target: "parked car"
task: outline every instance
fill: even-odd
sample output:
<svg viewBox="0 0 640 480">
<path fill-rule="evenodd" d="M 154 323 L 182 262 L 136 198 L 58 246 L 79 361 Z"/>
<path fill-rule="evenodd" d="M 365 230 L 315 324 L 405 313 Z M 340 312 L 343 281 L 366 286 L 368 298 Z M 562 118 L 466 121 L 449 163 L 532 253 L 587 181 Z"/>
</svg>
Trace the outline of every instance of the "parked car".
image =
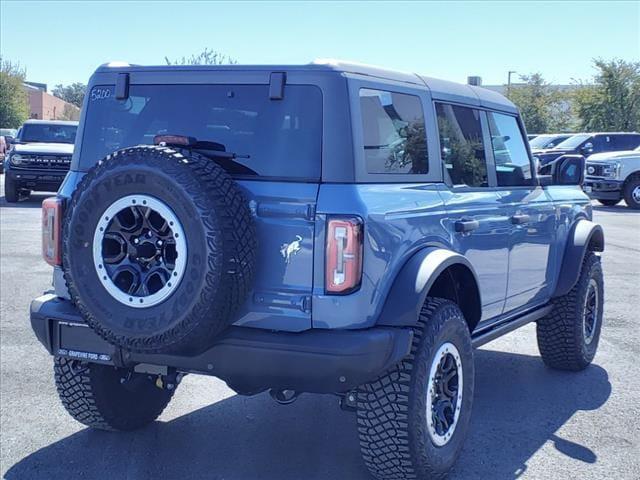
<svg viewBox="0 0 640 480">
<path fill-rule="evenodd" d="M 27 198 L 32 190 L 45 191 L 57 191 L 70 167 L 78 122 L 60 121 L 28 120 L 19 130 L 6 159 L 4 191 L 6 202 L 16 202 L 21 198 Z"/>
<path fill-rule="evenodd" d="M 7 152 L 10 147 L 10 145 L 14 138 L 16 133 L 15 129 L 0 128 L 0 173 L 3 173 L 4 169 L 4 162 Z"/>
<path fill-rule="evenodd" d="M 4 136 L 0 136 L 0 173 L 4 173 L 4 161 L 8 147 Z"/>
<path fill-rule="evenodd" d="M 301 392 L 338 394 L 345 409 L 356 411 L 360 445 L 366 466 L 378 478 L 432 478 L 448 472 L 460 452 L 469 427 L 474 389 L 474 348 L 535 320 L 541 357 L 552 369 L 582 370 L 594 359 L 601 331 L 604 295 L 600 257 L 605 242 L 602 228 L 592 221 L 591 203 L 580 187 L 584 172 L 584 157 L 566 157 L 548 177 L 538 177 L 531 163 L 524 127 L 516 107 L 501 95 L 481 88 L 355 64 L 335 62 L 295 66 L 103 66 L 90 78 L 79 139 L 71 170 L 57 196 L 43 201 L 43 256 L 54 268 L 54 290 L 31 303 L 31 323 L 36 336 L 53 356 L 55 382 L 63 405 L 73 418 L 95 429 L 132 430 L 152 422 L 168 404 L 184 373 L 218 376 L 241 396 L 268 391 L 278 403 L 292 403 Z M 501 164 L 493 159 L 499 148 Z"/>
<path fill-rule="evenodd" d="M 534 155 L 542 167 L 564 155 L 571 154 L 579 154 L 587 157 L 596 153 L 603 153 L 615 151 L 621 151 L 633 149 L 640 144 L 640 134 L 635 132 L 610 132 L 606 133 L 584 133 L 576 134 L 558 144 L 553 148 L 537 151 Z"/>
<path fill-rule="evenodd" d="M 631 151 L 613 152 L 591 155 L 588 159 L 586 165 L 586 176 L 584 184 L 584 188 L 590 197 L 597 200 L 604 205 L 614 206 L 624 199 L 628 206 L 634 209 L 640 209 L 640 147 Z"/>
<path fill-rule="evenodd" d="M 532 153 L 542 150 L 552 148 L 574 135 L 570 133 L 566 134 L 546 134 L 538 135 L 533 139 L 529 142 Z"/>
</svg>

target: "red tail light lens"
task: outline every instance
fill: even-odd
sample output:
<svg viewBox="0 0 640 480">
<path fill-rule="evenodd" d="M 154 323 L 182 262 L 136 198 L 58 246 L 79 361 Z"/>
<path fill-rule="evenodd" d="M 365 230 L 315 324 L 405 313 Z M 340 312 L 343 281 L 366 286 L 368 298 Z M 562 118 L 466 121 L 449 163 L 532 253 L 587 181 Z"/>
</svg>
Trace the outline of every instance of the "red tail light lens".
<svg viewBox="0 0 640 480">
<path fill-rule="evenodd" d="M 327 221 L 326 253 L 325 289 L 327 294 L 347 294 L 352 292 L 360 286 L 362 274 L 363 238 L 363 225 L 361 220 L 355 216 L 345 218 L 332 218 Z"/>
<path fill-rule="evenodd" d="M 61 231 L 63 200 L 57 197 L 51 197 L 44 200 L 42 204 L 42 254 L 45 261 L 52 266 L 62 265 Z"/>
</svg>

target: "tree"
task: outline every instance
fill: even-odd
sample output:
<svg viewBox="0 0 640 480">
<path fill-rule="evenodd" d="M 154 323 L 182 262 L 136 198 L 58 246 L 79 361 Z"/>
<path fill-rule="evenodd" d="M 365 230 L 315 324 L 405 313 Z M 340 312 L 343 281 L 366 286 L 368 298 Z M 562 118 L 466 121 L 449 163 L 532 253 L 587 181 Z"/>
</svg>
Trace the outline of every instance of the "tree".
<svg viewBox="0 0 640 480">
<path fill-rule="evenodd" d="M 0 56 L 0 127 L 5 128 L 18 128 L 28 118 L 29 114 L 28 98 L 23 85 L 26 75 L 26 71 L 18 64 L 4 59 Z"/>
<path fill-rule="evenodd" d="M 172 60 L 165 56 L 166 65 L 212 65 L 233 64 L 237 64 L 236 60 L 226 55 L 211 49 L 205 48 L 201 53 L 192 55 L 188 58 L 183 56 L 181 59 L 176 59 Z"/>
<path fill-rule="evenodd" d="M 523 84 L 512 85 L 507 93 L 508 98 L 520 109 L 527 131 L 535 133 L 555 132 L 571 130 L 572 119 L 570 98 L 545 81 L 540 73 L 531 73 L 533 74 L 520 76 Z"/>
<path fill-rule="evenodd" d="M 640 62 L 628 62 L 618 59 L 607 61 L 597 58 L 594 62 L 594 67 L 598 70 L 591 84 L 580 83 L 573 96 L 577 113 L 581 120 L 581 128 L 586 131 L 629 131 L 640 130 Z"/>
<path fill-rule="evenodd" d="M 56 85 L 52 90 L 52 94 L 57 97 L 80 108 L 81 108 L 86 92 L 87 87 L 84 83 L 76 82 L 70 85 L 64 86 L 61 84 Z"/>
</svg>

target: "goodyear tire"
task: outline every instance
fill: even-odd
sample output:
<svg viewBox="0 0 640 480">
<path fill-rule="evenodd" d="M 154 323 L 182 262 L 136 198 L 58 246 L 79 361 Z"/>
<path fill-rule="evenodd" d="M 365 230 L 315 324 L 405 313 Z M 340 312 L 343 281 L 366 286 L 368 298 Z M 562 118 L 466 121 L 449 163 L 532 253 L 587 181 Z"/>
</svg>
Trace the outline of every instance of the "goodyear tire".
<svg viewBox="0 0 640 480">
<path fill-rule="evenodd" d="M 565 295 L 554 299 L 552 311 L 537 322 L 537 343 L 544 363 L 551 368 L 562 370 L 577 371 L 584 369 L 593 361 L 597 350 L 602 326 L 604 298 L 603 274 L 599 256 L 592 252 L 588 252 L 583 261 L 578 281 L 571 291 Z"/>
<path fill-rule="evenodd" d="M 140 428 L 154 421 L 161 413 L 170 401 L 175 390 L 160 389 L 156 386 L 152 377 L 109 366 L 83 362 L 58 357 L 54 358 L 54 376 L 57 390 L 63 406 L 74 419 L 92 428 L 115 431 L 128 431 Z"/>
<path fill-rule="evenodd" d="M 459 307 L 449 300 L 428 297 L 421 311 L 410 354 L 394 368 L 378 379 L 360 387 L 357 393 L 357 418 L 361 452 L 369 471 L 378 479 L 391 480 L 442 478 L 453 465 L 461 450 L 468 430 L 473 399 L 474 383 L 473 351 L 468 326 Z"/>
<path fill-rule="evenodd" d="M 139 146 L 120 150 L 108 156 L 87 173 L 76 189 L 66 210 L 63 238 L 63 271 L 72 299 L 89 325 L 109 342 L 129 350 L 147 353 L 172 353 L 195 354 L 207 348 L 215 337 L 229 324 L 236 309 L 244 301 L 252 283 L 255 249 L 255 228 L 247 203 L 239 187 L 218 164 L 201 156 L 158 146 Z"/>
</svg>

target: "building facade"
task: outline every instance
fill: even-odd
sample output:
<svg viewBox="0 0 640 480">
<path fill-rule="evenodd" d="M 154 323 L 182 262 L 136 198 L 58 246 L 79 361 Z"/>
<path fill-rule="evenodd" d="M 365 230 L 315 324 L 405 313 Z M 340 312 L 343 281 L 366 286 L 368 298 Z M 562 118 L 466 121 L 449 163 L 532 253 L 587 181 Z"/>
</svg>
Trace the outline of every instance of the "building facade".
<svg viewBox="0 0 640 480">
<path fill-rule="evenodd" d="M 33 119 L 50 120 L 79 120 L 80 109 L 76 106 L 50 94 L 46 90 L 46 85 L 40 84 L 24 83 L 24 87 L 28 97 L 29 109 L 29 118 Z"/>
</svg>

